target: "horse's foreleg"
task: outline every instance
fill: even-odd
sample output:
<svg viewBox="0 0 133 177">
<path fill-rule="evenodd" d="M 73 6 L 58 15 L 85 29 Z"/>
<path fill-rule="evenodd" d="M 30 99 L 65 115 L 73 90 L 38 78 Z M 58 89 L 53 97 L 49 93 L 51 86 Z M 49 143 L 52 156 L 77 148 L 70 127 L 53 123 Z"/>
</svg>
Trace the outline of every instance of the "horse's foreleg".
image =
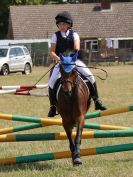
<svg viewBox="0 0 133 177">
<path fill-rule="evenodd" d="M 77 131 L 75 139 L 75 150 L 73 154 L 73 163 L 74 165 L 78 165 L 82 164 L 80 157 L 80 148 L 82 133 L 84 125 L 84 117 L 81 117 L 81 120 L 78 122 L 77 127 Z"/>
<path fill-rule="evenodd" d="M 72 130 L 73 128 L 70 124 L 66 123 L 67 124 L 63 123 L 63 126 L 67 135 L 69 141 L 69 145 L 72 155 L 75 149 L 75 146 L 74 141 L 72 135 Z"/>
</svg>

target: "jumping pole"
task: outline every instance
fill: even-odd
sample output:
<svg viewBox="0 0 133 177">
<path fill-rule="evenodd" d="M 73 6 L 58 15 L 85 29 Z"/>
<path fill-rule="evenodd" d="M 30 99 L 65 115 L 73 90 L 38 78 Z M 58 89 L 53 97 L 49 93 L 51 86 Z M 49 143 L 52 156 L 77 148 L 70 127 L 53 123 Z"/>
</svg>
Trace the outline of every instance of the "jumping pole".
<svg viewBox="0 0 133 177">
<path fill-rule="evenodd" d="M 0 129 L 0 134 L 3 134 L 15 132 L 26 130 L 37 128 L 53 125 L 62 125 L 62 120 L 60 119 L 52 119 L 36 117 L 22 116 L 17 116 L 6 114 L 0 114 L 0 119 L 8 120 L 30 122 L 39 122 L 37 123 L 28 124 L 17 126 L 5 128 Z M 91 123 L 85 123 L 84 128 L 96 129 L 103 130 L 124 130 L 132 128 L 130 127 L 121 126 L 109 125 L 99 124 Z"/>
<path fill-rule="evenodd" d="M 53 119 L 45 118 L 36 117 L 24 116 L 19 115 L 3 114 L 1 112 L 0 117 L 0 119 L 10 120 L 17 121 L 30 122 L 39 123 L 43 123 L 48 125 L 52 125 L 54 123 L 56 125 L 62 124 L 62 120 L 60 118 L 56 119 L 58 118 Z M 110 115 L 122 113 L 126 112 L 133 111 L 133 105 L 130 106 L 121 108 L 112 109 L 103 111 L 100 111 L 88 113 L 86 115 L 86 119 L 89 119 L 99 117 Z"/>
<path fill-rule="evenodd" d="M 40 123 L 33 123 L 29 124 L 26 124 L 12 127 L 2 128 L 0 130 L 0 135 L 10 133 L 22 131 L 26 130 L 30 130 L 31 129 L 43 127 L 44 126 Z"/>
<path fill-rule="evenodd" d="M 43 85 L 39 84 L 41 85 L 25 85 L 19 86 L 21 85 L 9 86 L 0 86 L 0 89 L 4 90 L 15 89 L 35 89 L 36 88 L 41 89 L 49 87 L 48 86 L 48 84 L 41 84 Z"/>
<path fill-rule="evenodd" d="M 119 108 L 111 109 L 103 111 L 90 112 L 86 114 L 86 119 L 89 119 L 99 117 L 110 115 L 116 114 L 123 113 L 131 111 L 133 111 L 133 105 L 125 107 L 122 108 Z"/>
<path fill-rule="evenodd" d="M 39 141 L 58 140 L 66 140 L 67 138 L 67 136 L 65 132 L 60 132 L 58 133 L 47 133 L 31 134 L 14 134 L 4 135 L 0 135 L 0 142 L 14 142 L 31 141 Z M 82 139 L 99 138 L 108 138 L 125 137 L 129 137 L 133 136 L 133 129 L 128 129 L 130 130 L 115 130 L 101 131 L 95 130 L 97 131 L 84 131 L 82 134 Z M 76 132 L 73 132 L 73 137 L 77 136 L 76 135 Z"/>
<path fill-rule="evenodd" d="M 4 158 L 0 159 L 0 165 L 18 164 L 22 163 L 26 163 L 42 161 L 53 160 L 59 159 L 70 158 L 71 156 L 71 152 L 69 151 L 65 151 L 61 152 L 52 152 L 41 154 L 31 155 L 25 156 L 21 156 L 9 158 Z M 112 153 L 116 152 L 129 151 L 133 150 L 133 143 L 129 144 L 124 144 L 108 146 L 98 147 L 95 148 L 81 149 L 81 156 L 86 156 L 102 154 Z"/>
</svg>

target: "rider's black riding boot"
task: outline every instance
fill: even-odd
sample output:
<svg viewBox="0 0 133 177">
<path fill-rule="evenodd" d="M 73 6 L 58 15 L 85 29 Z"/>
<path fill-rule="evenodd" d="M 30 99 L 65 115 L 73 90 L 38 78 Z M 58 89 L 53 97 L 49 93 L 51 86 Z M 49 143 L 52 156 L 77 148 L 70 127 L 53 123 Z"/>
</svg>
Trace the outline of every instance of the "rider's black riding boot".
<svg viewBox="0 0 133 177">
<path fill-rule="evenodd" d="M 50 109 L 48 115 L 48 117 L 54 117 L 56 114 L 56 94 L 53 88 L 52 90 L 49 86 L 49 95 L 50 105 Z"/>
<path fill-rule="evenodd" d="M 104 110 L 108 109 L 104 106 L 99 98 L 98 93 L 96 82 L 93 84 L 91 84 L 91 89 L 90 90 L 92 98 L 94 101 L 95 106 L 95 110 Z"/>
</svg>

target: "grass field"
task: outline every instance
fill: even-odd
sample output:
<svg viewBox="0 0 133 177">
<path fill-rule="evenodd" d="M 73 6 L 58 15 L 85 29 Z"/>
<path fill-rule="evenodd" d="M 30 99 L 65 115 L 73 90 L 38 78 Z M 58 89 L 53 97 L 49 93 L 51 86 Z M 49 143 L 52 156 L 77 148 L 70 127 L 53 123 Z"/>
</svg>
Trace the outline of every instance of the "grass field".
<svg viewBox="0 0 133 177">
<path fill-rule="evenodd" d="M 71 159 L 67 159 L 47 161 L 27 164 L 14 165 L 6 166 L 0 166 L 0 177 L 45 177 L 113 177 L 133 177 L 133 152 L 132 151 L 128 152 L 122 152 L 110 154 L 92 156 L 82 157 L 83 165 L 76 168 L 72 166 Z M 103 67 L 108 73 L 108 78 L 103 81 L 96 77 L 97 82 L 99 90 L 99 94 L 102 99 L 103 103 L 109 108 L 115 108 L 128 106 L 133 104 L 133 65 L 122 65 L 108 66 Z M 7 94 L 3 95 L 0 95 L 0 113 L 11 114 L 33 116 L 43 117 L 47 117 L 47 113 L 49 108 L 49 102 L 47 97 L 42 97 L 22 96 L 11 94 Z M 24 142 L 0 143 L 0 158 L 43 153 L 52 152 L 57 152 L 61 151 L 68 150 L 68 141 L 64 140 L 62 141 L 51 141 L 45 142 L 41 141 L 37 142 Z M 32 85 L 36 83 L 45 73 L 49 68 L 42 67 L 33 68 L 32 74 L 25 76 L 20 73 L 12 74 L 6 77 L 0 76 L 0 86 L 9 85 Z M 116 125 L 127 126 L 133 126 L 133 112 L 130 112 L 121 114 L 109 116 L 86 120 L 86 122 L 92 122 L 96 123 Z M 128 143 L 133 143 L 133 138 L 131 137 L 129 138 L 118 138 L 98 139 L 94 139 L 82 140 L 81 148 L 86 148 L 117 144 Z M 18 133 L 35 133 L 56 132 L 63 131 L 63 128 L 59 126 L 51 126 L 51 127 L 35 129 Z M 24 124 L 24 123 L 2 120 L 0 120 L 0 128 L 19 125 Z M 100 70 L 96 70 L 92 69 L 92 71 L 95 75 L 104 76 Z M 38 84 L 43 84 L 48 82 L 48 75 L 41 80 Z M 91 105 L 90 111 L 94 111 L 93 101 Z M 42 90 L 36 90 L 36 92 L 42 92 Z"/>
</svg>

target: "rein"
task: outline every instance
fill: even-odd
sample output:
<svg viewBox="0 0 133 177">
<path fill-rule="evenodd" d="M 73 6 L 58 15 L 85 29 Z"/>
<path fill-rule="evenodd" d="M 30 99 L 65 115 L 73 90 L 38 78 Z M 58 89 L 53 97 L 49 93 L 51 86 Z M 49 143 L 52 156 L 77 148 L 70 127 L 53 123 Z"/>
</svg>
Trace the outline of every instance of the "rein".
<svg viewBox="0 0 133 177">
<path fill-rule="evenodd" d="M 34 88 L 46 75 L 55 67 L 57 63 L 55 63 L 51 68 L 38 79 L 37 82 L 35 82 L 33 86 L 30 88 L 23 89 L 23 91 L 29 91 L 33 89 L 31 88 Z M 94 67 L 86 67 L 88 66 L 85 67 L 76 65 L 76 67 L 90 68 L 94 69 L 98 69 L 104 72 L 105 74 L 105 78 L 103 78 L 97 75 L 92 75 L 95 76 L 102 80 L 106 80 L 108 76 L 108 74 L 106 70 L 100 68 Z M 74 65 L 76 64 L 71 64 Z M 70 65 L 70 64 L 69 63 L 69 65 Z M 91 75 L 90 76 L 91 78 Z"/>
<path fill-rule="evenodd" d="M 51 68 L 38 79 L 37 82 L 36 81 L 32 87 L 23 89 L 23 91 L 28 91 L 28 92 L 34 88 L 47 74 L 54 68 L 57 63 L 55 63 Z M 20 93 L 22 91 L 21 89 Z M 18 92 L 19 92 L 19 91 L 18 90 Z"/>
<path fill-rule="evenodd" d="M 96 69 L 100 70 L 105 73 L 105 77 L 103 78 L 97 75 L 93 75 L 95 74 L 92 75 L 89 75 L 90 77 L 93 76 L 97 77 L 102 80 L 106 80 L 108 76 L 108 75 L 107 71 L 101 68 L 95 67 L 81 66 L 74 64 L 62 64 L 65 65 L 75 65 L 76 67 L 89 68 Z M 78 70 L 78 72 L 79 72 L 79 71 Z M 81 73 L 80 72 L 80 74 L 81 74 Z M 86 77 L 86 76 L 85 75 L 85 77 Z"/>
</svg>

